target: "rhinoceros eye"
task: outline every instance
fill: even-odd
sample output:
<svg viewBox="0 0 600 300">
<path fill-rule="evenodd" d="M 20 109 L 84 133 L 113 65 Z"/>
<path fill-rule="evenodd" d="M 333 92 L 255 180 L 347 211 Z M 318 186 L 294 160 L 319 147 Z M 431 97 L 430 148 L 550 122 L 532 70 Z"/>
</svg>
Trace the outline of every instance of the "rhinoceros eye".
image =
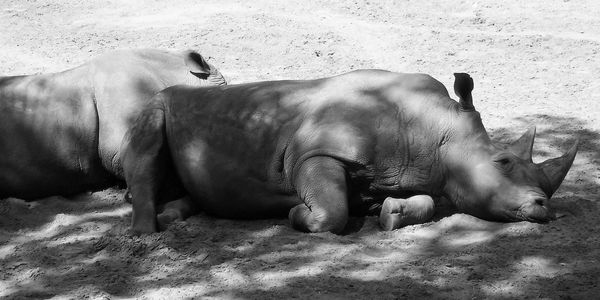
<svg viewBox="0 0 600 300">
<path fill-rule="evenodd" d="M 509 158 L 502 158 L 496 161 L 496 162 L 502 165 L 507 165 L 511 163 L 509 162 L 511 162 Z"/>
<path fill-rule="evenodd" d="M 495 163 L 502 169 L 509 172 L 512 167 L 513 160 L 510 157 L 506 156 L 502 156 L 495 159 Z"/>
</svg>

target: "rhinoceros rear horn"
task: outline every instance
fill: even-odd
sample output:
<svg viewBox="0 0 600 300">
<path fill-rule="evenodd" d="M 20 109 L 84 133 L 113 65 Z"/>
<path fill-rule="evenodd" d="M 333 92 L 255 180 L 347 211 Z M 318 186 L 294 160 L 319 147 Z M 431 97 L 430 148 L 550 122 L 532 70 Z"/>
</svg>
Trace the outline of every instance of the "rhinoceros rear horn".
<svg viewBox="0 0 600 300">
<path fill-rule="evenodd" d="M 554 193 L 559 187 L 569 170 L 572 165 L 578 149 L 579 140 L 577 140 L 571 148 L 563 155 L 559 157 L 547 160 L 541 163 L 537 164 L 540 168 L 544 175 L 548 180 L 548 186 L 542 188 L 548 197 L 551 197 Z"/>
<path fill-rule="evenodd" d="M 189 68 L 190 72 L 197 76 L 197 75 L 201 74 L 206 75 L 210 74 L 210 66 L 202 56 L 197 51 L 189 50 L 184 53 L 184 60 L 187 67 Z"/>
<path fill-rule="evenodd" d="M 473 79 L 471 78 L 469 74 L 465 73 L 454 73 L 455 79 L 454 86 L 454 90 L 456 94 L 459 98 L 459 102 L 461 109 L 466 110 L 475 110 L 472 102 L 472 97 L 471 93 L 474 87 Z"/>
<path fill-rule="evenodd" d="M 509 145 L 508 150 L 518 157 L 525 160 L 532 162 L 532 152 L 536 131 L 536 127 L 532 126 L 518 139 Z"/>
</svg>

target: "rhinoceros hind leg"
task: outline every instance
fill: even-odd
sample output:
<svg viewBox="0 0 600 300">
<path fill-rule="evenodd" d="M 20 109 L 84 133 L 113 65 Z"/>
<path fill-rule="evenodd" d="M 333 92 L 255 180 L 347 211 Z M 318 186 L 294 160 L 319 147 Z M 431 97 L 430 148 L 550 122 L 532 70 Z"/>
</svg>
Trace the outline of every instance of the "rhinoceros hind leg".
<svg viewBox="0 0 600 300">
<path fill-rule="evenodd" d="M 425 195 L 417 195 L 407 199 L 393 198 L 389 197 L 384 200 L 379 219 L 381 227 L 385 230 L 388 231 L 400 228 L 409 225 L 419 224 L 426 222 L 432 218 L 435 212 L 433 199 L 429 196 Z"/>
<path fill-rule="evenodd" d="M 169 158 L 166 154 L 165 118 L 163 109 L 155 107 L 150 107 L 141 114 L 127 134 L 123 142 L 121 158 L 125 177 L 131 197 L 132 207 L 132 231 L 134 235 L 157 232 L 157 222 L 156 218 L 160 187 L 163 185 L 167 162 Z"/>
<path fill-rule="evenodd" d="M 157 219 L 158 227 L 160 231 L 166 230 L 168 226 L 172 223 L 176 221 L 182 221 L 195 214 L 199 212 L 198 208 L 191 200 L 189 196 L 186 196 L 180 199 L 168 202 L 164 206 L 162 212 L 158 214 Z"/>
<path fill-rule="evenodd" d="M 345 171 L 341 162 L 335 159 L 328 157 L 312 157 L 302 163 L 296 175 L 294 184 L 298 194 L 305 204 L 300 204 L 292 208 L 289 213 L 289 219 L 292 225 L 295 229 L 307 232 L 322 232 L 329 231 L 335 233 L 341 233 L 345 227 L 348 220 L 348 211 L 346 177 Z"/>
</svg>

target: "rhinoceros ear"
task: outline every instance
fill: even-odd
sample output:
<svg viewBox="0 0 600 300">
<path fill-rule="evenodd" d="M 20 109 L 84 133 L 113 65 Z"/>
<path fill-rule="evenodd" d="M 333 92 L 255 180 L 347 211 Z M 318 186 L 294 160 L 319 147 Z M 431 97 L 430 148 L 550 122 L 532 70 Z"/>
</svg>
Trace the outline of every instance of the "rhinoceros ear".
<svg viewBox="0 0 600 300">
<path fill-rule="evenodd" d="M 211 67 L 201 55 L 195 51 L 191 50 L 184 51 L 184 58 L 186 66 L 189 68 L 190 72 L 196 75 L 209 75 Z"/>
<path fill-rule="evenodd" d="M 471 93 L 474 87 L 473 81 L 469 74 L 465 73 L 454 73 L 455 79 L 454 86 L 454 90 L 456 94 L 459 98 L 459 104 L 463 110 L 475 110 L 472 102 L 472 97 Z"/>
<path fill-rule="evenodd" d="M 532 150 L 534 142 L 536 131 L 536 127 L 532 126 L 518 139 L 509 145 L 508 150 L 515 155 L 520 158 L 527 161 L 532 162 Z"/>
<path fill-rule="evenodd" d="M 548 197 L 551 197 L 553 194 L 559 187 L 573 163 L 576 154 L 578 149 L 579 140 L 577 140 L 571 148 L 563 155 L 559 157 L 547 160 L 537 165 L 541 170 L 549 182 L 548 181 L 549 186 L 542 188 Z"/>
</svg>

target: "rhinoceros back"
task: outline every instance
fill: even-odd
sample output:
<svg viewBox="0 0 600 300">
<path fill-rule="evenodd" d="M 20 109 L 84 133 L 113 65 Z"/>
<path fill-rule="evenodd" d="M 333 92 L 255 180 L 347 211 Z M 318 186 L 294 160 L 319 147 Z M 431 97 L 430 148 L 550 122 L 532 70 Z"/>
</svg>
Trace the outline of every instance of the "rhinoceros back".
<svg viewBox="0 0 600 300">
<path fill-rule="evenodd" d="M 292 184 L 294 168 L 310 156 L 330 156 L 355 165 L 373 164 L 373 144 L 378 140 L 387 140 L 399 130 L 394 122 L 394 110 L 389 103 L 365 92 L 392 82 L 395 78 L 392 73 L 379 71 L 364 71 L 332 78 L 304 81 L 285 81 L 263 82 L 224 87 L 198 88 L 178 86 L 167 89 L 158 96 L 167 101 L 166 110 L 168 143 L 179 175 L 185 187 L 196 199 L 201 199 L 204 210 L 227 217 L 258 217 L 270 214 L 272 209 L 286 212 L 299 201 Z M 394 155 L 395 149 L 377 149 L 379 154 Z M 390 127 L 385 130 L 376 130 L 381 127 Z"/>
<path fill-rule="evenodd" d="M 90 62 L 90 83 L 93 87 L 99 119 L 98 130 L 98 151 L 103 167 L 118 177 L 122 177 L 122 170 L 119 150 L 125 134 L 136 119 L 150 98 L 163 89 L 173 85 L 184 84 L 199 86 L 206 84 L 206 80 L 201 80 L 190 72 L 189 67 L 185 65 L 183 53 L 151 49 L 138 49 L 136 50 L 122 50 L 103 55 Z"/>
</svg>

